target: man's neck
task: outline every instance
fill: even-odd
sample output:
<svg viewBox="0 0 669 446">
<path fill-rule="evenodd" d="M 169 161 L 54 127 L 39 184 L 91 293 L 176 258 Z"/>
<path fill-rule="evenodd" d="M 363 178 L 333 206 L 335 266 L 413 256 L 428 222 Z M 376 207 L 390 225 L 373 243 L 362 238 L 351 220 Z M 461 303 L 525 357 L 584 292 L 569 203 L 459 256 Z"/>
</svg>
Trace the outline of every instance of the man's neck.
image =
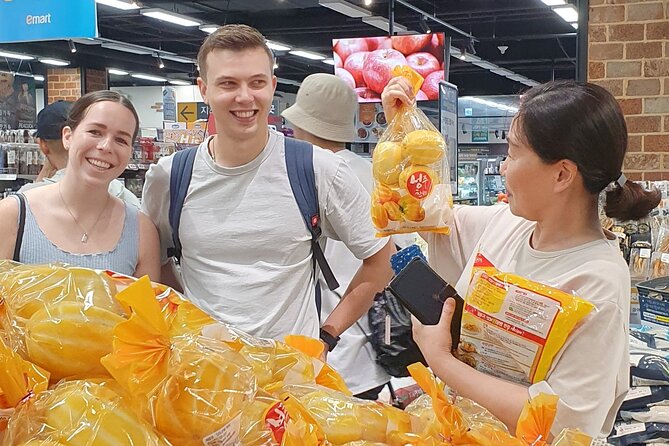
<svg viewBox="0 0 669 446">
<path fill-rule="evenodd" d="M 67 155 L 66 155 L 62 157 L 55 155 L 53 155 L 49 157 L 48 156 L 49 162 L 55 169 L 59 171 L 67 167 L 67 164 L 68 160 Z"/>
<path fill-rule="evenodd" d="M 238 167 L 247 164 L 259 156 L 267 144 L 269 137 L 269 129 L 265 132 L 260 132 L 251 139 L 240 140 L 229 137 L 223 133 L 216 134 L 212 139 L 208 148 L 213 153 L 216 164 L 225 167 Z"/>
</svg>

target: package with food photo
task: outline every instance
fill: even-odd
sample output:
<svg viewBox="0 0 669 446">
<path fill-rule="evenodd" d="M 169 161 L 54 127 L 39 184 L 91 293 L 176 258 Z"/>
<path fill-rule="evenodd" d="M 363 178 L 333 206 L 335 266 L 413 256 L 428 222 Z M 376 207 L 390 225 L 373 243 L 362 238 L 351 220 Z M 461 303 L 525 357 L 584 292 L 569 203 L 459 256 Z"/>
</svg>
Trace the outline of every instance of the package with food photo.
<svg viewBox="0 0 669 446">
<path fill-rule="evenodd" d="M 373 162 L 374 190 L 372 195 L 371 216 L 379 237 L 395 234 L 417 232 L 436 232 L 449 234 L 452 217 L 452 197 L 446 144 L 444 138 L 422 111 L 415 104 L 404 106 L 391 121 L 379 141 L 373 152 Z M 415 92 L 419 91 L 423 78 L 410 68 L 397 66 L 393 71 L 394 76 L 403 76 L 410 80 Z"/>
<path fill-rule="evenodd" d="M 564 345 L 577 324 L 595 308 L 591 303 L 574 295 L 550 286 L 529 280 L 514 274 L 500 272 L 479 252 L 475 261 L 472 278 L 466 295 L 461 328 L 461 340 L 456 351 L 460 360 L 482 372 L 524 385 L 529 385 L 544 380 L 556 355 Z"/>
</svg>

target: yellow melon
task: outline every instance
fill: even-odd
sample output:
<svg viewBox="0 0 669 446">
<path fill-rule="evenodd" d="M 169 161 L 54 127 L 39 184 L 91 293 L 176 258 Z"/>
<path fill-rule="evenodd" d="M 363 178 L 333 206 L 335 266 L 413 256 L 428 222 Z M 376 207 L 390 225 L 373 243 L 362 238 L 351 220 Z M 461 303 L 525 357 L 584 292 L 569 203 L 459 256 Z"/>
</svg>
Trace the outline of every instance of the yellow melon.
<svg viewBox="0 0 669 446">
<path fill-rule="evenodd" d="M 35 312 L 25 325 L 25 344 L 28 357 L 31 361 L 49 371 L 53 381 L 72 376 L 87 377 L 102 375 L 108 375 L 105 368 L 100 364 L 100 357 L 112 352 L 112 336 L 114 327 L 125 319 L 109 310 L 93 306 L 87 307 L 84 303 L 65 301 L 47 306 Z"/>
<path fill-rule="evenodd" d="M 437 132 L 429 130 L 415 130 L 407 134 L 402 141 L 402 156 L 407 159 L 413 164 L 428 165 L 438 161 L 443 158 L 445 151 L 445 141 L 441 134 Z"/>
<path fill-rule="evenodd" d="M 389 186 L 396 186 L 398 182 L 399 176 L 402 169 L 402 147 L 401 143 L 387 141 L 378 144 L 375 148 L 373 154 L 373 173 L 375 180 Z"/>
</svg>

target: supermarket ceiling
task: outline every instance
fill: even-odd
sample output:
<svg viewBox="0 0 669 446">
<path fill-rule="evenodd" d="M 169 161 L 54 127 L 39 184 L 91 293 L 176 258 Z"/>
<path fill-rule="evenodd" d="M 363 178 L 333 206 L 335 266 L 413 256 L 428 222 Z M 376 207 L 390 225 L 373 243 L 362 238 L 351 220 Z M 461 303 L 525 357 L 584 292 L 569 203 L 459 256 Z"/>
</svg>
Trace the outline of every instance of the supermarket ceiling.
<svg viewBox="0 0 669 446">
<path fill-rule="evenodd" d="M 395 29 L 405 27 L 410 32 L 424 32 L 426 24 L 432 32 L 444 32 L 452 38 L 452 48 L 466 49 L 468 60 L 451 58 L 450 81 L 459 86 L 461 95 L 504 94 L 520 92 L 528 86 L 470 62 L 480 59 L 529 79 L 541 82 L 556 78 L 574 78 L 576 74 L 577 33 L 572 25 L 539 0 L 395 0 Z M 0 45 L 0 50 L 68 60 L 75 64 L 83 63 L 100 68 L 115 68 L 134 73 L 154 74 L 172 79 L 192 80 L 196 73 L 195 65 L 191 62 L 206 35 L 198 26 L 185 27 L 162 21 L 141 14 L 139 9 L 126 11 L 98 4 L 99 41 L 91 42 L 75 42 L 77 53 L 71 53 L 67 40 Z M 141 0 L 142 8 L 159 8 L 184 15 L 205 24 L 245 23 L 258 28 L 268 39 L 285 44 L 294 49 L 307 50 L 331 57 L 331 40 L 337 38 L 379 36 L 388 35 L 386 31 L 365 22 L 369 18 L 353 17 L 332 9 L 352 5 L 363 15 L 389 18 L 389 0 L 222 0 L 166 1 Z M 309 74 L 317 72 L 332 72 L 333 66 L 293 55 L 279 50 L 277 76 L 286 81 L 279 86 L 279 90 L 296 91 L 292 81 L 299 81 Z M 126 76 L 110 75 L 111 85 L 155 85 L 155 83 Z M 25 61 L 19 70 L 28 69 L 35 73 L 45 72 L 45 65 L 32 61 L 29 67 Z M 0 70 L 9 67 L 16 71 L 18 62 L 0 58 Z M 424 17 L 420 10 L 461 31 L 456 31 Z M 159 68 L 159 62 L 151 53 L 151 48 L 163 55 L 164 68 Z M 114 49 L 117 43 L 124 45 L 125 52 Z M 131 48 L 125 44 L 139 45 Z M 331 4 L 326 7 L 318 2 Z"/>
</svg>

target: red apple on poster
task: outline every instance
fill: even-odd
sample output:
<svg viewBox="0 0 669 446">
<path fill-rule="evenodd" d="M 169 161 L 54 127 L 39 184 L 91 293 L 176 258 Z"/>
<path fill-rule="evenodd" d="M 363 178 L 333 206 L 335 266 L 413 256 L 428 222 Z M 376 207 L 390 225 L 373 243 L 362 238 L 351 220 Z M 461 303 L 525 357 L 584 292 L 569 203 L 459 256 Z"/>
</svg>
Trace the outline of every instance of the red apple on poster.
<svg viewBox="0 0 669 446">
<path fill-rule="evenodd" d="M 415 97 L 417 101 L 424 101 L 428 100 L 428 98 L 426 94 L 421 90 L 419 90 L 416 95 L 416 97 Z"/>
<path fill-rule="evenodd" d="M 353 76 L 350 72 L 343 68 L 335 68 L 335 75 L 336 75 L 344 80 L 352 89 L 356 89 L 355 80 Z"/>
<path fill-rule="evenodd" d="M 443 70 L 433 72 L 427 76 L 423 84 L 421 89 L 426 95 L 429 100 L 438 100 L 439 96 L 439 82 L 444 80 L 444 74 Z"/>
<path fill-rule="evenodd" d="M 363 67 L 363 78 L 367 87 L 380 94 L 386 85 L 392 77 L 392 71 L 395 66 L 402 66 L 407 64 L 406 59 L 399 51 L 392 49 L 376 50 L 367 55 Z"/>
<path fill-rule="evenodd" d="M 439 70 L 440 64 L 436 57 L 431 54 L 427 52 L 418 52 L 410 55 L 406 57 L 407 63 L 413 69 L 425 79 L 429 74 L 437 70 Z"/>
<path fill-rule="evenodd" d="M 383 36 L 385 37 L 370 37 L 366 39 L 369 47 L 369 51 L 373 51 L 379 49 L 383 49 L 392 48 L 392 41 L 390 37 Z"/>
<path fill-rule="evenodd" d="M 341 68 L 343 67 L 343 63 L 341 57 L 335 52 L 333 52 L 333 56 L 334 64 L 335 67 Z"/>
<path fill-rule="evenodd" d="M 355 89 L 355 90 L 360 102 L 379 102 L 381 99 L 379 94 L 368 88 L 364 87 L 359 87 Z"/>
<path fill-rule="evenodd" d="M 444 57 L 444 51 L 443 34 L 437 33 L 432 35 L 432 37 L 430 41 L 426 47 L 425 50 L 431 54 L 436 57 L 439 62 L 443 61 Z"/>
<path fill-rule="evenodd" d="M 348 57 L 352 54 L 362 51 L 369 51 L 368 43 L 365 38 L 354 38 L 350 39 L 340 39 L 334 47 L 334 49 L 339 55 L 344 63 Z"/>
<path fill-rule="evenodd" d="M 392 40 L 393 48 L 399 51 L 406 56 L 422 50 L 428 43 L 433 36 L 430 34 L 425 34 L 421 35 L 392 36 Z"/>
<path fill-rule="evenodd" d="M 365 86 L 363 76 L 363 65 L 366 58 L 370 53 L 366 51 L 362 51 L 360 52 L 351 54 L 345 61 L 344 68 L 352 74 L 355 80 L 357 87 Z"/>
</svg>

